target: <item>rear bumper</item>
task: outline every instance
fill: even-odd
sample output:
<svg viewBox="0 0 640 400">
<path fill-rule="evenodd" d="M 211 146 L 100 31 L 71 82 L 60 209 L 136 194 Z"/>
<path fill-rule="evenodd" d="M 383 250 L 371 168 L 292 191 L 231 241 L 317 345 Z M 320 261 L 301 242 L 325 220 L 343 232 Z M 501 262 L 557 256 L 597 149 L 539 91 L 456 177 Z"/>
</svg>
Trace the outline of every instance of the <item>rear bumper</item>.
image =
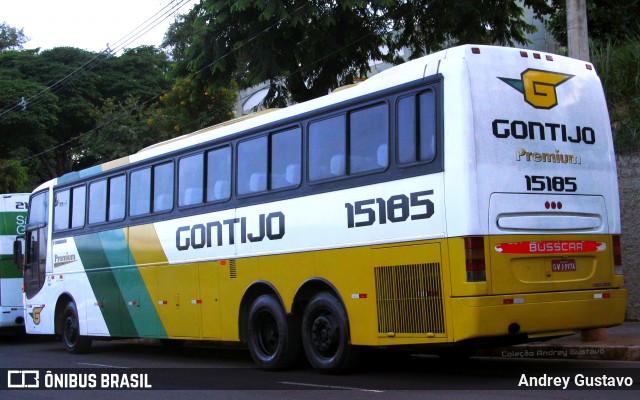
<svg viewBox="0 0 640 400">
<path fill-rule="evenodd" d="M 0 328 L 15 328 L 24 326 L 24 312 L 22 307 L 0 307 Z"/>
<path fill-rule="evenodd" d="M 627 291 L 623 289 L 608 289 L 604 290 L 595 290 L 512 295 L 469 297 L 452 298 L 450 310 L 453 322 L 453 341 L 519 334 L 524 334 L 531 338 L 554 336 L 568 331 L 620 325 L 624 320 L 627 300 Z"/>
</svg>

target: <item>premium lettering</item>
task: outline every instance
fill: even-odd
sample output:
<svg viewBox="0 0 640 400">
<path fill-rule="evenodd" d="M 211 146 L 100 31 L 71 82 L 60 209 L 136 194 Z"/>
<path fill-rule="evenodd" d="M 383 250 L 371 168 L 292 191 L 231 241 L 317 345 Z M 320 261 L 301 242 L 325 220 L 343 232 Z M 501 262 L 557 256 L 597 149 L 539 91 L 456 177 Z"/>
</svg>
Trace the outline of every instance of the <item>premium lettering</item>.
<svg viewBox="0 0 640 400">
<path fill-rule="evenodd" d="M 549 163 L 577 164 L 581 164 L 581 157 L 577 155 L 569 154 L 564 154 L 560 153 L 560 150 L 556 149 L 554 153 L 548 153 L 530 152 L 523 148 L 516 151 L 516 161 L 527 161 Z"/>
</svg>

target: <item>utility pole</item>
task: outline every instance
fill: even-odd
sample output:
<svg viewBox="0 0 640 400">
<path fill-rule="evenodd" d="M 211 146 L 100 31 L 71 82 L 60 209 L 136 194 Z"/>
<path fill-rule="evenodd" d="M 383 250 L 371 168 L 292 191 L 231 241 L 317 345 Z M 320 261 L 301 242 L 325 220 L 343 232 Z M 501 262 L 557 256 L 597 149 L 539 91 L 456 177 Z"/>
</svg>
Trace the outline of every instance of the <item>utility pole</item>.
<svg viewBox="0 0 640 400">
<path fill-rule="evenodd" d="M 567 30 L 568 56 L 585 61 L 590 61 L 589 53 L 588 32 L 586 10 L 586 0 L 566 0 L 567 22 Z"/>
</svg>

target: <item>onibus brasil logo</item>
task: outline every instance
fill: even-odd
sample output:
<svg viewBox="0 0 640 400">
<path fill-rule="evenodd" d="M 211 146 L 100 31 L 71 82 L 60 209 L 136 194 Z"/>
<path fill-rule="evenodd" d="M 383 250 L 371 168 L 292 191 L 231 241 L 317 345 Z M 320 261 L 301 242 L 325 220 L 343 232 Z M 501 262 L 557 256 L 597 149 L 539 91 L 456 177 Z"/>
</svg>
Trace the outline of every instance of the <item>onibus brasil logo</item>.
<svg viewBox="0 0 640 400">
<path fill-rule="evenodd" d="M 535 108 L 544 109 L 550 109 L 556 106 L 558 103 L 556 91 L 556 87 L 572 78 L 574 75 L 563 74 L 534 69 L 528 69 L 521 73 L 521 80 L 510 78 L 498 77 L 498 78 L 523 94 L 526 102 Z"/>
</svg>

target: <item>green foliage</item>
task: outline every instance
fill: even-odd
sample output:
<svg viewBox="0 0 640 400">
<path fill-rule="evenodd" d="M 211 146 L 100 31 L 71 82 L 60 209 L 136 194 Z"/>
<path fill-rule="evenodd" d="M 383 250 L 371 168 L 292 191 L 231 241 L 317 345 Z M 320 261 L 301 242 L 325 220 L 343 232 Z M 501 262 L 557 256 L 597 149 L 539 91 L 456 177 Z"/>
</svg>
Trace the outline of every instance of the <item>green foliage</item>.
<svg viewBox="0 0 640 400">
<path fill-rule="evenodd" d="M 102 75 L 109 79 L 102 79 L 100 93 L 102 98 L 115 98 L 134 97 L 144 101 L 157 96 L 170 87 L 171 84 L 166 75 L 166 71 L 170 68 L 170 63 L 165 53 L 152 46 L 143 46 L 131 49 L 127 49 L 118 57 L 107 59 L 98 69 Z"/>
<path fill-rule="evenodd" d="M 27 167 L 21 165 L 20 161 L 16 160 L 4 160 L 0 159 L 0 193 L 13 193 L 26 192 L 31 190 L 29 183 L 29 176 Z"/>
<path fill-rule="evenodd" d="M 281 106 L 290 101 L 300 102 L 326 94 L 331 89 L 366 75 L 371 59 L 397 63 L 403 61 L 398 53 L 407 48 L 413 58 L 457 43 L 525 43 L 525 34 L 534 28 L 523 20 L 523 10 L 520 5 L 531 6 L 538 15 L 545 15 L 550 9 L 545 0 L 527 0 L 520 2 L 513 0 L 374 0 L 370 1 L 352 0 L 339 1 L 273 0 L 241 1 L 234 0 L 203 0 L 175 23 L 165 37 L 165 45 L 170 46 L 176 63 L 175 76 L 191 77 L 197 90 L 211 92 L 214 88 L 225 87 L 235 81 L 242 89 L 267 81 L 271 86 L 266 101 L 266 106 Z"/>
<path fill-rule="evenodd" d="M 614 143 L 617 151 L 625 151 L 637 149 L 640 144 L 640 60 L 638 56 L 640 52 L 640 38 L 625 41 L 611 42 L 594 41 L 590 44 L 591 58 L 601 78 L 607 99 L 614 137 Z"/>
<path fill-rule="evenodd" d="M 18 29 L 10 26 L 4 22 L 0 24 L 0 51 L 5 50 L 22 48 L 22 44 L 23 44 L 29 40 L 24 34 L 23 29 Z"/>
<path fill-rule="evenodd" d="M 165 53 L 150 45 L 126 50 L 117 58 L 73 48 L 62 47 L 40 52 L 36 50 L 12 50 L 0 51 L 0 135 L 3 139 L 0 144 L 3 157 L 23 160 L 30 173 L 29 178 L 32 185 L 69 172 L 134 153 L 146 146 L 212 124 L 224 121 L 231 117 L 237 95 L 234 87 L 207 92 L 197 90 L 187 79 L 173 86 L 167 73 L 172 65 Z M 21 99 L 25 99 L 25 106 L 20 105 Z"/>
<path fill-rule="evenodd" d="M 594 40 L 617 42 L 627 40 L 630 38 L 637 37 L 640 33 L 640 23 L 637 16 L 640 15 L 640 0 L 587 0 L 587 24 L 590 38 Z M 549 29 L 558 42 L 563 46 L 567 46 L 567 25 L 566 0 L 552 0 L 552 4 L 554 11 L 547 24 Z"/>
<path fill-rule="evenodd" d="M 183 79 L 176 83 L 171 90 L 160 96 L 161 105 L 156 111 L 156 117 L 151 120 L 154 124 L 161 126 L 166 131 L 172 131 L 176 134 L 185 134 L 209 126 L 226 121 L 232 118 L 238 92 L 233 84 L 228 87 L 214 89 L 210 92 L 198 90 L 191 79 Z"/>
<path fill-rule="evenodd" d="M 171 136 L 158 131 L 150 121 L 154 115 L 153 107 L 144 107 L 137 98 L 129 97 L 120 102 L 113 98 L 106 99 L 100 107 L 95 107 L 91 112 L 92 119 L 96 121 L 97 130 L 81 137 L 80 142 L 83 152 L 78 155 L 78 163 L 85 167 L 117 159 L 135 153 L 143 147 L 170 138 Z"/>
</svg>

